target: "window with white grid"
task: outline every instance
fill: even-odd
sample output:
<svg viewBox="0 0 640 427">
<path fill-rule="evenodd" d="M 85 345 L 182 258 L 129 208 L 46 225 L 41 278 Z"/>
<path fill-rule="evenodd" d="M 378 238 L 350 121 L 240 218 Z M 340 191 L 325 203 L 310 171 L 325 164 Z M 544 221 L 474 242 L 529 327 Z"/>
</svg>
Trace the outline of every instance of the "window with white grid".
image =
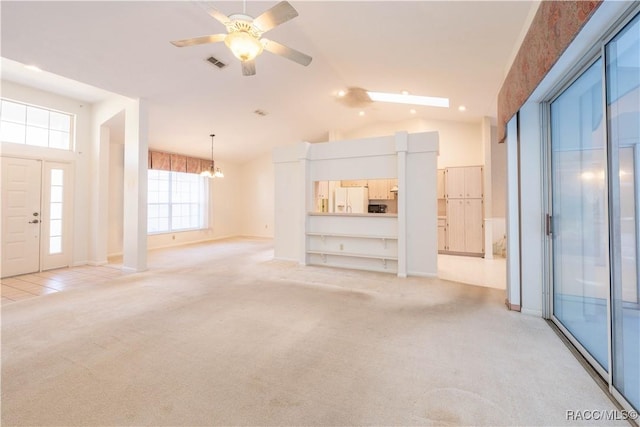
<svg viewBox="0 0 640 427">
<path fill-rule="evenodd" d="M 148 234 L 200 229 L 206 226 L 205 220 L 207 211 L 206 178 L 196 174 L 192 174 L 158 170 L 148 170 Z"/>
<path fill-rule="evenodd" d="M 72 139 L 73 131 L 73 115 L 4 99 L 0 99 L 0 141 L 5 142 L 68 150 L 73 148 Z"/>
</svg>

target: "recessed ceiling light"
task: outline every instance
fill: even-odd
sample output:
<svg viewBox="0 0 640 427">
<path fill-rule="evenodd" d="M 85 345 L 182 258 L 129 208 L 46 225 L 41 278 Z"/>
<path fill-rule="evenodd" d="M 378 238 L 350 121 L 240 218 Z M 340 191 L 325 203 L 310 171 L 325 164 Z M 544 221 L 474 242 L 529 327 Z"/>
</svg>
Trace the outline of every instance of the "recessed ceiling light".
<svg viewBox="0 0 640 427">
<path fill-rule="evenodd" d="M 360 115 L 358 116 L 364 116 L 365 114 L 365 112 L 364 111 L 360 111 L 358 114 Z"/>
<path fill-rule="evenodd" d="M 408 96 L 409 92 L 405 90 L 404 89 L 401 93 L 401 94 L 406 96 L 407 94 Z"/>
<path fill-rule="evenodd" d="M 367 91 L 369 98 L 374 101 L 397 103 L 415 105 L 419 105 L 449 108 L 449 99 L 445 98 L 409 95 L 404 95 L 391 93 L 375 92 Z"/>
<path fill-rule="evenodd" d="M 25 68 L 32 71 L 41 72 L 42 70 L 38 67 L 34 65 L 25 65 Z"/>
<path fill-rule="evenodd" d="M 466 111 L 466 107 L 463 105 L 462 105 L 458 107 L 458 109 L 461 113 L 462 112 Z"/>
<path fill-rule="evenodd" d="M 337 96 L 340 97 L 344 97 L 346 93 L 344 90 L 340 90 L 337 92 Z"/>
<path fill-rule="evenodd" d="M 414 109 L 410 109 L 410 113 L 412 114 L 416 114 L 416 110 Z"/>
</svg>

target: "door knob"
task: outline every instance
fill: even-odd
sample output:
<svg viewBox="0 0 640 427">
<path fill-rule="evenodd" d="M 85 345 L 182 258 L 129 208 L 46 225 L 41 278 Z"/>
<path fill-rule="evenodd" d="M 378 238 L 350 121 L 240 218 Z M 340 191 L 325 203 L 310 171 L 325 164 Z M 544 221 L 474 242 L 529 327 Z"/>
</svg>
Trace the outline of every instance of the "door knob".
<svg viewBox="0 0 640 427">
<path fill-rule="evenodd" d="M 33 215 L 35 217 L 39 216 L 39 213 L 38 212 L 34 212 Z"/>
<path fill-rule="evenodd" d="M 35 224 L 39 223 L 39 220 L 38 219 L 34 219 L 34 220 L 28 222 L 31 224 Z"/>
</svg>

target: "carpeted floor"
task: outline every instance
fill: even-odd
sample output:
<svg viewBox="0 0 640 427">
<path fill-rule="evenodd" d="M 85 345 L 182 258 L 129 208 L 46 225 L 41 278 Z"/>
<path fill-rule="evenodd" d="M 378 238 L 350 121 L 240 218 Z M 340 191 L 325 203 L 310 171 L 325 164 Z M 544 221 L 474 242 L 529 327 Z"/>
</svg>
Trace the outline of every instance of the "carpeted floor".
<svg viewBox="0 0 640 427">
<path fill-rule="evenodd" d="M 584 425 L 590 422 L 567 421 L 567 410 L 612 410 L 616 408 L 543 320 L 505 310 L 503 291 L 432 279 L 399 279 L 391 275 L 303 266 L 272 260 L 272 246 L 269 240 L 236 239 L 151 252 L 149 272 L 124 276 L 102 284 L 8 304 L 2 308 L 2 426 L 15 425 L 189 425 Z M 609 425 L 628 425 L 622 420 Z"/>
</svg>

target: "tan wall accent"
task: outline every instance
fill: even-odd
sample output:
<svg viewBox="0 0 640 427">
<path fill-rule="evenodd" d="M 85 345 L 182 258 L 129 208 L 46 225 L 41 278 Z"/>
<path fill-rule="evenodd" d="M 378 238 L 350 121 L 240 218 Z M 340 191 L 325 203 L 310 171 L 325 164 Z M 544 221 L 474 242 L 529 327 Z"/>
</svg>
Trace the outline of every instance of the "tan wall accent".
<svg viewBox="0 0 640 427">
<path fill-rule="evenodd" d="M 506 133 L 506 124 L 525 102 L 592 15 L 595 10 L 600 6 L 602 0 L 567 1 L 547 1 L 542 1 L 499 93 L 498 100 L 497 139 L 502 142 Z"/>
</svg>

